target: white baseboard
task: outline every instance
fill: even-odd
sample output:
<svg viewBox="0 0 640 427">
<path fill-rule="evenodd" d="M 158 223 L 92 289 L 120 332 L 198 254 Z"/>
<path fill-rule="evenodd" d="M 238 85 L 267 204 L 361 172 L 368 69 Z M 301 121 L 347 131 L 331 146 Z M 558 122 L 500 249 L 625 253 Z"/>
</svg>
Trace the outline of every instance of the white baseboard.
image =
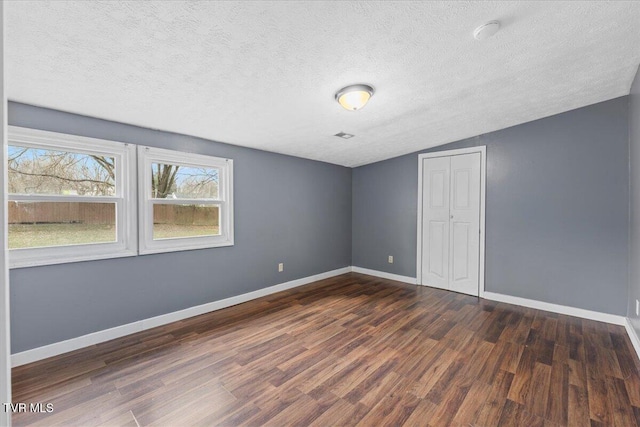
<svg viewBox="0 0 640 427">
<path fill-rule="evenodd" d="M 578 308 L 523 298 L 485 291 L 484 296 L 485 299 L 517 305 L 546 311 L 573 316 L 592 320 L 614 324 L 622 326 L 626 324 L 626 318 L 623 316 L 599 312 Z"/>
<path fill-rule="evenodd" d="M 481 296 L 482 298 L 531 308 L 593 320 L 619 325 L 626 325 L 628 320 L 623 316 L 610 314 L 545 302 L 486 291 L 485 290 Z M 398 275 L 390 273 L 353 266 L 351 271 L 359 273 L 370 275 L 387 279 L 399 281 L 411 284 L 417 284 L 417 279 L 412 277 Z"/>
<path fill-rule="evenodd" d="M 365 268 L 353 266 L 351 271 L 358 273 L 365 274 L 387 279 L 392 280 L 398 281 L 416 285 L 417 281 L 415 277 L 411 277 L 394 274 Z"/>
<path fill-rule="evenodd" d="M 353 266 L 342 268 L 319 274 L 294 280 L 255 291 L 217 301 L 138 321 L 59 342 L 11 355 L 12 367 L 19 366 L 79 349 L 177 321 L 225 308 L 275 293 L 350 272 L 360 273 L 411 284 L 417 284 L 416 278 Z M 599 321 L 624 326 L 640 359 L 640 340 L 628 318 L 621 316 L 544 302 L 485 291 L 484 298 L 491 300 Z"/>
<path fill-rule="evenodd" d="M 637 354 L 640 360 L 640 340 L 629 319 L 623 316 L 599 312 L 529 299 L 485 291 L 479 297 L 491 300 L 557 313 L 624 326 Z M 417 279 L 412 277 L 404 276 L 354 266 L 350 268 L 353 272 L 360 273 L 411 284 L 417 284 Z"/>
<path fill-rule="evenodd" d="M 294 280 L 251 292 L 217 301 L 212 302 L 169 313 L 81 336 L 14 354 L 11 357 L 12 367 L 19 366 L 93 345 L 177 321 L 242 303 L 268 295 L 350 272 L 352 267 L 345 267 L 323 273 Z"/>
<path fill-rule="evenodd" d="M 640 359 L 640 338 L 636 332 L 636 331 L 631 323 L 629 318 L 625 318 L 625 328 L 630 339 L 639 359 Z"/>
</svg>

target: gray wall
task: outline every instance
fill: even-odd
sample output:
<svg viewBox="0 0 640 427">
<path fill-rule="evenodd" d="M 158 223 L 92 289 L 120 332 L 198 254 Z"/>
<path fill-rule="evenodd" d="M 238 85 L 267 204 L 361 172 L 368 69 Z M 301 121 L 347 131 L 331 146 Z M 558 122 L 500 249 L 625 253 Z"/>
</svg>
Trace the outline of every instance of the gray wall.
<svg viewBox="0 0 640 427">
<path fill-rule="evenodd" d="M 629 135 L 630 157 L 630 261 L 630 276 L 628 302 L 628 310 L 627 314 L 637 334 L 640 336 L 640 319 L 635 312 L 635 303 L 636 299 L 640 299 L 640 69 L 639 69 L 632 84 L 631 91 L 629 98 Z"/>
<path fill-rule="evenodd" d="M 9 124 L 19 126 L 232 158 L 234 163 L 235 246 L 11 270 L 11 301 L 12 351 L 18 352 L 120 325 L 256 290 L 265 287 L 351 265 L 351 169 L 334 165 L 234 146 L 182 135 L 163 132 L 15 103 L 9 103 Z M 277 273 L 277 262 L 284 262 L 285 272 Z"/>
<path fill-rule="evenodd" d="M 12 350 L 18 352 L 116 326 L 263 288 L 278 283 L 352 265 L 414 277 L 416 267 L 417 153 L 353 169 L 239 147 L 10 102 L 9 121 L 13 125 L 233 158 L 235 173 L 235 246 L 229 247 L 11 270 L 11 294 Z M 638 76 L 630 98 L 624 97 L 425 151 L 487 145 L 486 290 L 494 292 L 622 315 L 640 293 L 640 271 L 633 270 L 628 296 L 629 208 L 628 154 L 630 137 L 634 165 L 639 164 Z M 634 225 L 635 209 L 632 218 L 632 250 L 640 245 L 640 227 Z M 632 185 L 640 185 L 640 174 L 632 168 Z M 285 262 L 285 273 L 277 273 L 276 263 Z M 395 255 L 395 264 L 387 264 L 387 255 Z M 630 136 L 627 115 L 632 115 Z"/>
<path fill-rule="evenodd" d="M 486 248 L 485 290 L 499 293 L 614 314 L 626 315 L 628 271 L 628 226 L 629 212 L 627 96 L 424 151 L 437 151 L 481 145 L 487 145 Z M 352 257 L 353 265 L 412 277 L 416 275 L 416 230 L 418 171 L 418 152 L 353 169 L 353 222 Z M 387 264 L 387 255 L 394 255 L 394 264 Z"/>
</svg>

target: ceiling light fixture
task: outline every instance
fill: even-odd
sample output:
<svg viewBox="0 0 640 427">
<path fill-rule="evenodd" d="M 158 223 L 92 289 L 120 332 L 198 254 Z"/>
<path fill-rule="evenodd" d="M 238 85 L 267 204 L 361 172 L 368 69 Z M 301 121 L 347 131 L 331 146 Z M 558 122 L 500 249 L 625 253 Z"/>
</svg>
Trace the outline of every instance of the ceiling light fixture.
<svg viewBox="0 0 640 427">
<path fill-rule="evenodd" d="M 476 28 L 473 33 L 474 38 L 481 41 L 491 37 L 496 34 L 500 27 L 500 21 L 490 21 Z"/>
<path fill-rule="evenodd" d="M 338 91 L 335 95 L 336 101 L 344 108 L 350 111 L 355 111 L 364 107 L 374 93 L 373 87 L 365 84 L 354 84 L 346 87 Z"/>
</svg>

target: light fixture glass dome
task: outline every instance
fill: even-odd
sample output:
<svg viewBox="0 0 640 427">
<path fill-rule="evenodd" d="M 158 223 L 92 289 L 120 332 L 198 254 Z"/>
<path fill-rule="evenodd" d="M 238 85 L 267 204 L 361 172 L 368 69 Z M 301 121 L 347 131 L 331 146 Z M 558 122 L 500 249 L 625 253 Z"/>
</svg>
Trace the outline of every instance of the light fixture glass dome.
<svg viewBox="0 0 640 427">
<path fill-rule="evenodd" d="M 371 86 L 363 84 L 358 84 L 345 87 L 336 93 L 335 98 L 342 107 L 350 111 L 360 110 L 369 100 L 373 94 L 373 89 Z"/>
</svg>

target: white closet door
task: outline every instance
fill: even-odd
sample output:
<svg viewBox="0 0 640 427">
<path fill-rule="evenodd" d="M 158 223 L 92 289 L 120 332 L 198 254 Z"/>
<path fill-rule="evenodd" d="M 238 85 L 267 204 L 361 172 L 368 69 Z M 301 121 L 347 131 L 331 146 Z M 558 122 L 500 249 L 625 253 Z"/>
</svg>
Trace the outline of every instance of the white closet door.
<svg viewBox="0 0 640 427">
<path fill-rule="evenodd" d="M 423 213 L 422 240 L 423 244 L 422 277 L 422 284 L 445 289 L 449 289 L 449 257 L 450 253 L 449 246 L 449 208 L 450 196 L 449 192 L 450 180 L 450 158 L 445 156 L 440 158 L 423 159 Z"/>
<path fill-rule="evenodd" d="M 481 153 L 466 154 L 423 159 L 422 253 L 421 284 L 476 296 L 479 292 L 480 224 L 480 205 Z"/>
<path fill-rule="evenodd" d="M 451 156 L 450 217 L 449 282 L 450 290 L 472 295 L 478 295 L 479 268 L 479 254 L 480 230 L 479 226 L 480 210 L 480 153 Z"/>
</svg>

